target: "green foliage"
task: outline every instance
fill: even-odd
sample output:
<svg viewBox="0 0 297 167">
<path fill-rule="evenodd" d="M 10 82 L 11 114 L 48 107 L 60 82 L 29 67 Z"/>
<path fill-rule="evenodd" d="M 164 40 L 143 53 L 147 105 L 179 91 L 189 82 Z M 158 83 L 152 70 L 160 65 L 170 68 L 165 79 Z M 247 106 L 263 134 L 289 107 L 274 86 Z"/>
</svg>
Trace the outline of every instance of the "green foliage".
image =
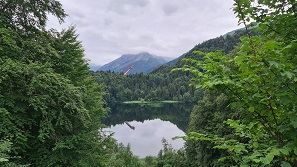
<svg viewBox="0 0 297 167">
<path fill-rule="evenodd" d="M 296 16 L 296 9 L 297 3 L 293 0 L 275 0 L 271 1 L 265 0 L 235 0 L 234 11 L 238 18 L 240 23 L 247 25 L 248 22 L 252 22 L 251 26 L 255 25 L 259 25 L 260 28 L 263 29 L 266 35 L 264 36 L 266 37 L 278 40 L 283 39 L 290 41 L 296 39 L 297 35 L 295 27 L 297 26 L 297 22 L 295 18 Z"/>
<path fill-rule="evenodd" d="M 144 166 L 143 160 L 142 162 L 137 156 L 133 155 L 132 151 L 130 149 L 130 145 L 127 145 L 126 147 L 122 144 L 117 144 L 113 151 L 115 152 L 111 155 L 111 156 L 108 162 L 107 161 L 107 166 L 110 167 L 140 167 Z"/>
<path fill-rule="evenodd" d="M 203 97 L 202 90 L 195 90 L 195 88 L 189 85 L 191 79 L 193 76 L 190 72 L 184 73 L 179 71 L 171 72 L 171 70 L 177 67 L 182 67 L 185 63 L 184 61 L 178 60 L 173 64 L 169 65 L 165 65 L 155 70 L 151 73 L 147 74 L 140 74 L 126 75 L 126 76 L 111 72 L 102 71 L 94 72 L 93 75 L 97 82 L 105 85 L 104 91 L 108 93 L 104 95 L 104 98 L 108 104 L 118 102 L 136 100 L 143 99 L 147 101 L 153 101 L 172 100 L 181 101 L 187 103 L 195 103 Z M 210 51 L 223 50 L 224 53 L 228 53 L 240 42 L 239 37 L 246 34 L 244 30 L 239 30 L 232 34 L 212 39 L 209 40 L 197 45 L 187 53 L 181 57 L 192 58 L 198 60 L 202 60 L 204 56 L 197 56 L 191 52 L 199 50 L 206 51 Z"/>
<path fill-rule="evenodd" d="M 190 118 L 190 121 L 187 132 L 194 132 L 219 135 L 229 139 L 233 136 L 233 131 L 228 126 L 223 123 L 223 121 L 229 118 L 239 118 L 238 113 L 230 110 L 230 106 L 229 105 L 230 101 L 226 95 L 209 91 L 205 91 L 204 96 L 192 110 Z M 214 144 L 208 141 L 198 141 L 190 139 L 186 141 L 185 148 L 190 167 L 191 166 L 231 166 L 227 162 L 221 163 L 217 162 L 220 156 L 226 155 L 226 152 L 222 150 L 217 150 L 213 149 Z"/>
<path fill-rule="evenodd" d="M 153 73 L 168 73 L 176 68 L 179 68 L 186 64 L 182 59 L 183 58 L 189 58 L 197 60 L 203 60 L 203 54 L 199 55 L 200 54 L 195 54 L 195 52 L 206 52 L 204 53 L 210 52 L 221 51 L 225 54 L 227 54 L 231 52 L 240 42 L 240 38 L 241 36 L 245 36 L 247 35 L 246 31 L 242 29 L 239 29 L 222 36 L 212 39 L 205 41 L 195 46 L 189 51 L 181 56 L 180 55 L 180 59 L 176 59 L 172 61 L 169 64 L 171 65 L 164 65 L 157 69 L 152 72 Z M 173 74 L 176 79 L 177 77 L 187 75 L 187 77 L 192 78 L 193 76 L 189 73 L 187 73 L 177 72 Z M 251 28 L 250 34 L 255 35 L 259 33 L 257 32 L 252 30 Z"/>
<path fill-rule="evenodd" d="M 112 72 L 100 71 L 93 74 L 99 84 L 105 84 L 104 88 L 107 93 L 103 96 L 107 103 L 111 104 L 119 102 L 144 99 L 146 101 L 156 101 L 173 100 L 187 102 L 194 102 L 198 100 L 201 96 L 198 92 L 195 95 L 194 88 L 189 86 L 188 84 L 190 80 L 187 76 L 180 76 L 177 78 L 170 74 L 164 74 L 160 73 L 156 74 L 135 74 L 126 76 Z"/>
<path fill-rule="evenodd" d="M 193 79 L 196 87 L 224 92 L 230 98 L 232 108 L 241 112 L 242 117 L 238 120 L 229 120 L 225 122 L 236 131 L 235 133 L 239 138 L 228 139 L 212 134 L 191 133 L 186 139 L 196 139 L 202 141 L 211 141 L 216 145 L 215 148 L 227 151 L 229 155 L 220 158 L 221 161 L 228 161 L 241 166 L 296 166 L 297 162 L 296 117 L 296 106 L 297 96 L 296 89 L 297 85 L 296 52 L 297 47 L 295 25 L 297 21 L 292 21 L 296 14 L 296 1 L 276 1 L 273 2 L 269 1 L 258 1 L 258 4 L 253 1 L 235 1 L 235 6 L 234 10 L 240 21 L 246 25 L 252 18 L 260 23 L 259 28 L 262 28 L 265 33 L 260 36 L 255 36 L 241 37 L 242 44 L 239 50 L 229 55 L 225 55 L 221 52 L 211 52 L 204 55 L 204 60 L 186 60 L 192 65 L 183 67 L 182 70 L 189 71 L 195 76 Z"/>
<path fill-rule="evenodd" d="M 5 28 L 12 27 L 25 32 L 28 34 L 38 30 L 36 29 L 42 29 L 45 27 L 48 16 L 49 13 L 55 16 L 62 22 L 66 16 L 64 11 L 60 2 L 55 0 L 20 0 L 16 1 L 6 0 L 2 0 L 0 6 L 1 13 L 0 18 L 0 24 L 5 26 Z"/>
<path fill-rule="evenodd" d="M 186 158 L 184 149 L 174 150 L 170 144 L 169 145 L 168 141 L 163 138 L 161 142 L 162 142 L 163 146 L 163 149 L 159 151 L 157 158 L 156 157 L 157 162 L 156 166 L 159 167 L 184 167 L 188 166 L 187 162 L 187 158 Z"/>
<path fill-rule="evenodd" d="M 9 161 L 9 157 L 10 158 L 8 154 L 10 152 L 11 146 L 11 142 L 3 140 L 1 140 L 0 143 L 0 164 L 2 164 Z"/>
<path fill-rule="evenodd" d="M 114 143 L 111 148 L 110 146 L 108 157 L 109 155 L 110 157 L 106 163 L 106 166 L 111 167 L 166 167 L 164 166 L 171 167 L 188 167 L 187 160 L 184 149 L 176 150 L 174 150 L 170 144 L 164 139 L 162 139 L 163 148 L 159 151 L 159 153 L 157 157 L 151 156 L 147 156 L 144 158 L 140 158 L 134 155 L 130 149 L 130 145 L 124 146 L 122 143 L 118 144 Z"/>
<path fill-rule="evenodd" d="M 12 162 L 8 162 L 11 160 L 9 159 L 14 159 L 18 157 L 12 157 L 8 154 L 11 152 L 11 147 L 12 143 L 7 140 L 1 140 L 0 143 L 0 165 L 3 167 L 26 167 L 29 165 L 20 165 Z"/>
<path fill-rule="evenodd" d="M 34 156 L 38 157 L 35 149 L 41 150 L 42 145 L 52 149 L 60 142 L 65 142 L 63 136 L 71 136 L 77 133 L 86 133 L 85 130 L 94 130 L 99 128 L 99 126 L 94 126 L 94 121 L 101 125 L 93 116 L 101 116 L 103 110 L 99 108 L 101 104 L 101 95 L 97 91 L 101 89 L 85 75 L 85 80 L 80 80 L 79 84 L 77 80 L 73 82 L 69 80 L 67 74 L 61 73 L 56 73 L 49 62 L 44 65 L 37 62 L 33 62 L 29 63 L 13 60 L 9 58 L 2 58 L 0 62 L 2 74 L 1 79 L 1 106 L 5 108 L 8 112 L 2 124 L 1 134 L 11 139 L 14 143 L 13 152 L 22 152 L 27 150 L 23 156 L 33 156 L 28 149 L 35 152 Z M 42 152 L 45 158 L 45 152 Z M 94 104 L 91 106 L 88 104 Z"/>
<path fill-rule="evenodd" d="M 100 119 L 105 113 L 103 106 L 102 89 L 90 76 L 88 65 L 83 58 L 84 54 L 81 44 L 78 40 L 73 27 L 58 33 L 54 30 L 44 31 L 48 13 L 55 15 L 62 21 L 66 15 L 58 2 L 53 0 L 47 1 L 31 1 L 1 1 L 0 6 L 2 12 L 0 22 L 0 48 L 1 52 L 0 59 L 0 113 L 0 138 L 6 140 L 1 140 L 1 163 L 7 166 L 19 165 L 42 166 L 103 166 L 106 160 L 107 148 L 112 144 L 109 137 L 97 132 L 102 126 Z"/>
<path fill-rule="evenodd" d="M 187 128 L 189 120 L 189 116 L 193 105 L 186 104 L 180 103 L 166 104 L 159 103 L 158 106 L 143 104 L 118 104 L 112 107 L 111 109 L 112 113 L 111 111 L 107 117 L 101 120 L 105 125 L 109 126 L 123 123 L 126 121 L 131 121 L 136 120 L 134 121 L 142 122 L 146 120 L 152 120 L 158 118 L 165 121 L 169 121 L 176 125 L 178 128 L 185 132 Z"/>
</svg>

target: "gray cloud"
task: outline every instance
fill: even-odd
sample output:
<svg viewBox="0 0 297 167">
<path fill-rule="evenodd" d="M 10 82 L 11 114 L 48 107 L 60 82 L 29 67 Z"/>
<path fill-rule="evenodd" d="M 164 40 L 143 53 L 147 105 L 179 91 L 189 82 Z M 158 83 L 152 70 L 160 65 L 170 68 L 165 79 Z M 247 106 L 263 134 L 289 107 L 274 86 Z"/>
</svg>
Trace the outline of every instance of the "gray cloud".
<svg viewBox="0 0 297 167">
<path fill-rule="evenodd" d="M 72 16 L 71 17 L 71 18 L 80 19 L 86 19 L 86 18 L 85 14 L 81 11 L 78 11 L 71 9 L 68 10 L 68 15 Z"/>
<path fill-rule="evenodd" d="M 178 6 L 171 4 L 165 4 L 165 6 L 164 4 L 162 8 L 163 10 L 166 15 L 170 15 L 178 11 Z"/>
<path fill-rule="evenodd" d="M 149 4 L 149 0 L 110 0 L 110 2 L 108 6 L 108 9 L 119 14 L 125 14 L 130 11 L 135 10 L 136 7 L 145 7 Z"/>
<path fill-rule="evenodd" d="M 236 19 L 231 8 L 234 0 L 210 0 L 206 1 L 198 0 L 187 0 L 187 1 L 173 0 L 99 0 L 101 1 L 87 0 L 82 1 L 78 0 L 60 0 L 69 16 L 65 23 L 59 26 L 56 20 L 51 17 L 48 26 L 59 29 L 66 28 L 70 25 L 76 25 L 77 31 L 85 49 L 86 59 L 88 59 L 93 63 L 99 65 L 105 64 L 121 56 L 122 54 L 135 53 L 146 51 L 156 55 L 175 58 L 190 50 L 194 45 L 226 33 L 238 28 Z"/>
<path fill-rule="evenodd" d="M 108 26 L 112 24 L 113 24 L 113 20 L 109 19 L 104 19 L 104 25 Z"/>
</svg>

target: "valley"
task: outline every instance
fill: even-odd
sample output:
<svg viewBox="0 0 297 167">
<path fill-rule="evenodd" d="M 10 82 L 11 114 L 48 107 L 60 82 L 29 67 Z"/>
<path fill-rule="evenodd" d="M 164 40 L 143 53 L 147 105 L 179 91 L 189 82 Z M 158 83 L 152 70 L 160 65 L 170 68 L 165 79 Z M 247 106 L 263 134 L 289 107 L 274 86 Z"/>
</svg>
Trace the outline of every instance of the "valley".
<svg viewBox="0 0 297 167">
<path fill-rule="evenodd" d="M 7 167 L 123 167 L 225 167 L 233 166 L 246 167 L 297 167 L 297 33 L 296 28 L 297 2 L 292 0 L 258 1 L 234 0 L 231 7 L 233 18 L 226 17 L 227 12 L 222 12 L 231 1 L 166 1 L 146 0 L 112 1 L 20 0 L 16 1 L 0 0 L 0 166 Z M 180 47 L 209 35 L 210 30 L 218 31 L 231 25 L 228 22 L 235 18 L 243 28 L 238 29 L 195 45 L 179 57 L 174 60 L 150 54 L 147 50 L 165 54 L 180 52 Z M 60 24 L 71 21 L 79 24 L 80 29 L 78 33 L 74 23 L 66 28 L 51 28 L 53 17 Z M 98 61 L 108 62 L 100 67 Z"/>
</svg>

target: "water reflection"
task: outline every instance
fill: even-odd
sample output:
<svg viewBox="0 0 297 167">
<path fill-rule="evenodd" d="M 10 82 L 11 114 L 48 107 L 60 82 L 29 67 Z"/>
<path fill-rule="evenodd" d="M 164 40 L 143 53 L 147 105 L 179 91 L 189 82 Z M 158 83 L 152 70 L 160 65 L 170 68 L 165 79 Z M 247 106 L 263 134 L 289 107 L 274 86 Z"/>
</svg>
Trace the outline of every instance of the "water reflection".
<svg viewBox="0 0 297 167">
<path fill-rule="evenodd" d="M 174 124 L 178 126 L 178 128 L 184 131 L 186 131 L 187 125 L 188 127 L 189 116 L 192 108 L 194 104 L 184 104 L 180 103 L 174 104 L 155 103 L 155 104 L 148 105 L 134 104 L 118 104 L 111 107 L 111 112 L 110 112 L 108 117 L 103 120 L 102 120 L 105 125 L 109 126 L 123 123 L 126 121 L 133 121 L 133 120 L 137 121 L 142 122 L 146 120 L 152 120 L 158 118 L 162 120 L 169 121 Z"/>
<path fill-rule="evenodd" d="M 184 142 L 182 139 L 172 140 L 172 137 L 177 136 L 181 136 L 185 133 L 175 125 L 168 121 L 163 121 L 160 119 L 155 119 L 153 120 L 146 120 L 143 122 L 131 121 L 130 124 L 135 127 L 135 130 L 130 129 L 126 124 L 119 124 L 103 130 L 116 132 L 113 137 L 117 140 L 125 145 L 130 144 L 132 152 L 142 158 L 149 155 L 156 156 L 158 152 L 163 147 L 161 141 L 164 137 L 171 145 L 172 143 L 173 148 L 178 149 L 182 147 Z"/>
<path fill-rule="evenodd" d="M 111 131 L 115 132 L 113 137 L 120 142 L 126 145 L 129 143 L 134 154 L 143 157 L 150 155 L 156 156 L 162 147 L 161 139 L 164 138 L 171 144 L 172 144 L 173 148 L 178 149 L 182 147 L 184 142 L 182 139 L 172 140 L 172 137 L 185 135 L 184 133 L 188 125 L 189 117 L 192 108 L 194 104 L 158 104 L 148 105 L 130 104 L 126 104 L 116 105 L 111 108 L 111 112 L 107 118 L 103 120 L 103 123 L 109 126 L 111 128 L 102 129 L 106 131 Z M 130 125 L 135 127 L 135 130 L 130 129 L 125 123 L 126 120 Z"/>
</svg>

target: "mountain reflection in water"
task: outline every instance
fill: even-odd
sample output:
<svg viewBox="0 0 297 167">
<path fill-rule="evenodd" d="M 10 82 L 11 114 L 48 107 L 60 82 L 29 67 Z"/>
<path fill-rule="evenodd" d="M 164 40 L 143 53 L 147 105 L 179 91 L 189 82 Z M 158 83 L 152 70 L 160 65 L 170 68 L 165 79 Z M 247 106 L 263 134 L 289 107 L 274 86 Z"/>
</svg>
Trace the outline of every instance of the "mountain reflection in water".
<svg viewBox="0 0 297 167">
<path fill-rule="evenodd" d="M 185 131 L 187 127 L 189 119 L 190 112 L 194 104 L 183 104 L 179 103 L 177 104 L 162 104 L 150 106 L 150 105 L 129 104 L 129 105 L 125 104 L 117 105 L 111 108 L 111 112 L 107 118 L 102 122 L 111 127 L 103 129 L 103 131 L 111 131 L 115 132 L 113 136 L 119 143 L 123 143 L 125 145 L 130 144 L 132 152 L 136 155 L 142 158 L 148 155 L 156 156 L 161 149 L 163 148 L 161 140 L 164 138 L 171 144 L 174 149 L 178 149 L 182 147 L 184 142 L 182 139 L 172 140 L 172 137 L 185 135 Z M 130 129 L 129 126 L 124 122 L 128 122 L 130 125 L 135 127 L 135 130 Z"/>
<path fill-rule="evenodd" d="M 181 136 L 185 134 L 182 130 L 178 129 L 177 126 L 168 121 L 163 121 L 159 119 L 155 119 L 153 120 L 147 120 L 143 122 L 132 121 L 128 122 L 135 127 L 135 130 L 130 129 L 126 124 L 119 124 L 106 129 L 104 130 L 115 132 L 113 137 L 118 141 L 126 145 L 130 142 L 131 149 L 134 154 L 142 158 L 148 155 L 156 156 L 158 152 L 163 147 L 161 141 L 163 137 L 174 147 L 172 148 L 178 149 L 182 147 L 184 142 L 182 139 L 172 140 L 172 137 Z"/>
</svg>

